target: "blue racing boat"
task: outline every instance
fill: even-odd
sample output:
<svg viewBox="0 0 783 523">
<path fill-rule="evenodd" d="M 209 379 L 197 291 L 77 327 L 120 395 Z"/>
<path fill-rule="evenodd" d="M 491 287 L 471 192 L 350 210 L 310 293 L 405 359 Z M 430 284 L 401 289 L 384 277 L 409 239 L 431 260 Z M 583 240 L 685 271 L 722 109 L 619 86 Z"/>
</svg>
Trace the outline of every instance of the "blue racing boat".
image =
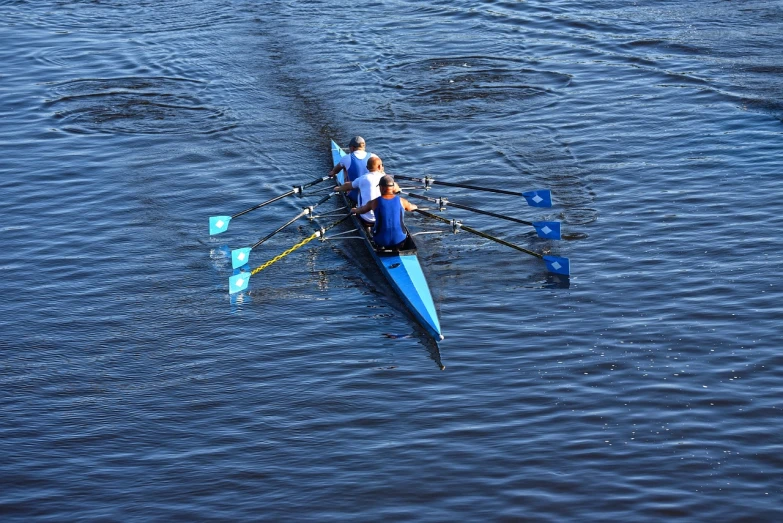
<svg viewBox="0 0 783 523">
<path fill-rule="evenodd" d="M 414 241 L 409 232 L 401 249 L 386 249 L 375 245 L 361 224 L 357 216 L 353 216 L 352 220 L 378 267 L 397 294 L 407 307 L 411 314 L 422 327 L 437 341 L 444 339 L 429 287 L 421 267 L 417 254 L 417 249 Z M 335 166 L 347 153 L 331 140 L 333 163 Z M 342 185 L 344 172 L 337 174 L 337 182 Z M 352 205 L 346 194 L 341 193 L 347 205 Z"/>
</svg>

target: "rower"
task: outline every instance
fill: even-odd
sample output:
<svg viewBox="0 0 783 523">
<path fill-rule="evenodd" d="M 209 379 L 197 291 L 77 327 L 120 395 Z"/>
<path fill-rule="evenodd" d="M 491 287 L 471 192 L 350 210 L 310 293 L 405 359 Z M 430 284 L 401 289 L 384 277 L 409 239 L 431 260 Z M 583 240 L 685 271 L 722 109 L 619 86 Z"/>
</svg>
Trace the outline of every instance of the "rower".
<svg viewBox="0 0 783 523">
<path fill-rule="evenodd" d="M 357 199 L 359 207 L 381 196 L 381 192 L 379 188 L 379 182 L 385 174 L 383 168 L 382 160 L 377 156 L 372 156 L 367 161 L 368 172 L 353 181 L 349 181 L 333 189 L 337 192 L 350 191 L 356 191 L 358 195 Z M 371 210 L 360 214 L 359 218 L 369 235 L 371 229 L 375 222 L 375 213 Z"/>
<path fill-rule="evenodd" d="M 379 184 L 381 196 L 357 208 L 353 208 L 351 212 L 357 214 L 368 212 L 374 212 L 375 218 L 373 229 L 373 240 L 377 246 L 389 248 L 401 248 L 407 236 L 407 232 L 404 225 L 403 210 L 410 211 L 417 209 L 416 205 L 409 202 L 395 193 L 399 189 L 391 175 L 384 175 L 380 180 Z"/>
<path fill-rule="evenodd" d="M 369 159 L 375 155 L 365 150 L 366 144 L 365 140 L 360 136 L 354 136 L 349 143 L 349 153 L 341 158 L 339 163 L 327 174 L 331 177 L 335 177 L 342 169 L 346 172 L 345 182 L 352 182 L 368 172 L 367 163 Z M 349 197 L 355 202 L 358 200 L 359 194 L 357 190 L 353 190 L 349 193 Z"/>
</svg>

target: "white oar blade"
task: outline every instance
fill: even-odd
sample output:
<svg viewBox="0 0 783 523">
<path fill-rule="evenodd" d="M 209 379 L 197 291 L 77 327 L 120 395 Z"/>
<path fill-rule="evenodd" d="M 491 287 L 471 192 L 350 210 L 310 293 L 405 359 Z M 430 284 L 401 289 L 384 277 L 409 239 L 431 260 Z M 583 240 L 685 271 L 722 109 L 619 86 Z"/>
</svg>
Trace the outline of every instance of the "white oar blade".
<svg viewBox="0 0 783 523">
<path fill-rule="evenodd" d="M 522 195 L 526 200 L 528 204 L 533 207 L 552 207 L 551 191 L 547 189 L 541 190 L 535 190 L 522 193 Z"/>
<path fill-rule="evenodd" d="M 570 262 L 568 258 L 548 255 L 544 255 L 543 259 L 545 262 L 548 271 L 555 274 L 559 274 L 569 276 L 570 274 Z"/>
<path fill-rule="evenodd" d="M 561 238 L 561 223 L 556 221 L 541 221 L 532 223 L 539 237 L 547 239 L 560 240 Z"/>
<path fill-rule="evenodd" d="M 210 235 L 216 235 L 226 231 L 232 216 L 214 216 L 209 218 L 209 227 Z"/>
<path fill-rule="evenodd" d="M 232 268 L 235 269 L 239 268 L 247 264 L 249 260 L 249 256 L 251 251 L 251 247 L 244 247 L 246 248 L 235 249 L 231 251 L 232 263 Z"/>
<path fill-rule="evenodd" d="M 229 280 L 229 293 L 234 294 L 242 291 L 246 289 L 248 285 L 250 276 L 250 272 L 241 272 L 241 273 L 231 276 Z"/>
</svg>

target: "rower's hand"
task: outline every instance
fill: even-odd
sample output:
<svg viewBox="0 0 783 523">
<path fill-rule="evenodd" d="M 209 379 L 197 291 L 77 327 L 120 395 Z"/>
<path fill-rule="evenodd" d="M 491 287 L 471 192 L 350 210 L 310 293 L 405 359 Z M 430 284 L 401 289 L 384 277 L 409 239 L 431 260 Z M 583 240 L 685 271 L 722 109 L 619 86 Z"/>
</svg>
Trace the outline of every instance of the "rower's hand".
<svg viewBox="0 0 783 523">
<path fill-rule="evenodd" d="M 340 186 L 336 187 L 332 190 L 335 192 L 340 192 L 340 187 L 338 187 Z"/>
<path fill-rule="evenodd" d="M 357 214 L 357 208 L 355 207 L 351 209 L 351 214 Z"/>
</svg>

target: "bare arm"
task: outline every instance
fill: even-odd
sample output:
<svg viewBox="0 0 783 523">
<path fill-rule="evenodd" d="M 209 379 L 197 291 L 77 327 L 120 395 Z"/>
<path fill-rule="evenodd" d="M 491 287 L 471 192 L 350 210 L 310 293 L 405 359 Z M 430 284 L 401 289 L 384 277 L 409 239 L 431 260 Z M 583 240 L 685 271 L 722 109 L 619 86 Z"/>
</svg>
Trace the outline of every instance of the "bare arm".
<svg viewBox="0 0 783 523">
<path fill-rule="evenodd" d="M 352 183 L 350 180 L 334 188 L 335 193 L 336 192 L 344 192 L 351 191 L 353 188 Z"/>
<path fill-rule="evenodd" d="M 404 198 L 401 197 L 400 199 L 402 206 L 405 210 L 410 212 L 415 210 L 418 208 L 416 204 L 413 204 Z"/>
<path fill-rule="evenodd" d="M 378 203 L 377 198 L 357 208 L 354 208 L 350 211 L 354 214 L 363 214 L 369 212 L 370 210 L 374 211 L 377 207 Z"/>
</svg>

